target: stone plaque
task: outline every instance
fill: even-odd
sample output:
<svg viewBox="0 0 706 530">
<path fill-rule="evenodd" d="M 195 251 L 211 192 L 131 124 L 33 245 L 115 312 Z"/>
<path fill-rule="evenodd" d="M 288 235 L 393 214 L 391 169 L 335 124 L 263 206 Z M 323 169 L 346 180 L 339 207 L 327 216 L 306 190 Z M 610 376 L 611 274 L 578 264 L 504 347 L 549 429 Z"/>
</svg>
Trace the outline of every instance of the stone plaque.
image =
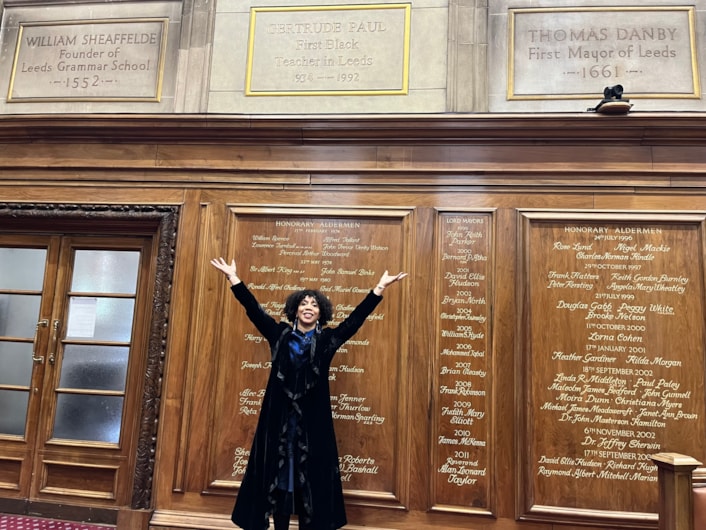
<svg viewBox="0 0 706 530">
<path fill-rule="evenodd" d="M 526 474 L 527 510 L 530 515 L 563 516 L 604 517 L 609 511 L 614 520 L 635 518 L 639 512 L 643 519 L 657 511 L 657 471 L 649 456 L 664 451 L 703 456 L 706 445 L 701 437 L 693 435 L 705 430 L 703 377 L 705 332 L 702 215 L 526 212 L 527 242 L 525 277 L 528 300 L 523 305 L 527 328 L 523 379 L 526 383 L 526 450 L 522 450 Z"/>
<path fill-rule="evenodd" d="M 581 98 L 602 94 L 604 87 L 618 84 L 623 85 L 627 98 L 699 98 L 701 93 L 695 46 L 694 7 L 671 7 L 562 8 L 510 9 L 509 18 L 508 99 L 562 99 Z"/>
<path fill-rule="evenodd" d="M 8 94 L 7 102 L 86 101 L 160 101 L 168 23 L 166 18 L 143 18 L 61 22 L 36 22 L 20 24 Z"/>
<path fill-rule="evenodd" d="M 298 95 L 392 95 L 407 94 L 408 87 L 411 4 L 381 4 L 370 5 L 252 8 L 251 15 L 246 78 L 246 96 Z"/>
</svg>

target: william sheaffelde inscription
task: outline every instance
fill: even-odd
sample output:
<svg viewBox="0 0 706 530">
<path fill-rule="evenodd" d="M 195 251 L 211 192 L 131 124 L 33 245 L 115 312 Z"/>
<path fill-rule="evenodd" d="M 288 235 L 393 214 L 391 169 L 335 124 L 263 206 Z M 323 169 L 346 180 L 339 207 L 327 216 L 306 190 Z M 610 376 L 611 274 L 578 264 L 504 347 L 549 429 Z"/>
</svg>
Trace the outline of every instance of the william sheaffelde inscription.
<svg viewBox="0 0 706 530">
<path fill-rule="evenodd" d="M 167 24 L 167 19 L 138 19 L 134 20 L 79 21 L 68 23 L 25 23 L 20 26 L 8 96 L 8 102 L 45 100 L 136 100 L 159 101 Z"/>
<path fill-rule="evenodd" d="M 407 88 L 410 20 L 410 4 L 374 4 L 370 5 L 328 6 L 285 8 L 252 8 L 246 87 L 246 95 L 289 95 L 323 93 L 334 95 L 356 93 L 397 94 L 406 93 Z"/>
<path fill-rule="evenodd" d="M 511 33 L 509 98 L 576 97 L 603 93 L 603 87 L 621 83 L 632 97 L 643 94 L 655 97 L 698 97 L 700 93 L 694 41 L 693 8 L 675 7 L 671 8 L 625 8 L 523 9 L 511 10 Z"/>
</svg>

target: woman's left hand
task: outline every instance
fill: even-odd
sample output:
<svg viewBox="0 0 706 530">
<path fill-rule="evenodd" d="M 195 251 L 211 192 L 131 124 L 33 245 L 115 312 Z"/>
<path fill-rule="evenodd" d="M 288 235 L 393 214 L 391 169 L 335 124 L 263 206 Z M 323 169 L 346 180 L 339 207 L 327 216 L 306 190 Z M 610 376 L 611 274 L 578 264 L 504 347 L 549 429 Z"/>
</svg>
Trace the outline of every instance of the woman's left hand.
<svg viewBox="0 0 706 530">
<path fill-rule="evenodd" d="M 383 274 L 379 280 L 377 285 L 373 290 L 376 295 L 381 296 L 385 288 L 394 283 L 399 281 L 409 275 L 405 272 L 401 272 L 394 275 L 390 275 L 387 270 Z"/>
</svg>

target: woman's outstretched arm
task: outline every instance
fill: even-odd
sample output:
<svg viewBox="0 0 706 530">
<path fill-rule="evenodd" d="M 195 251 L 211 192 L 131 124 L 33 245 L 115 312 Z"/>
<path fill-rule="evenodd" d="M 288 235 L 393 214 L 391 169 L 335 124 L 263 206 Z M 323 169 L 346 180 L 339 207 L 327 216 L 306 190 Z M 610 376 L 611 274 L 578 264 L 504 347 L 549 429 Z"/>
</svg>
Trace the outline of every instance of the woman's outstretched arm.
<svg viewBox="0 0 706 530">
<path fill-rule="evenodd" d="M 234 258 L 229 265 L 222 257 L 218 258 L 215 258 L 210 261 L 211 265 L 223 273 L 224 273 L 228 281 L 233 285 L 240 283 L 241 281 L 237 274 L 236 264 Z"/>
<path fill-rule="evenodd" d="M 378 282 L 373 291 L 377 296 L 382 296 L 383 291 L 390 285 L 401 280 L 406 277 L 408 273 L 401 272 L 395 275 L 389 275 L 387 269 L 378 281 Z"/>
<path fill-rule="evenodd" d="M 211 265 L 225 275 L 231 286 L 231 290 L 236 298 L 245 309 L 248 317 L 262 335 L 272 344 L 280 335 L 279 325 L 277 321 L 267 313 L 247 287 L 238 276 L 234 258 L 229 264 L 221 257 L 210 260 Z"/>
</svg>

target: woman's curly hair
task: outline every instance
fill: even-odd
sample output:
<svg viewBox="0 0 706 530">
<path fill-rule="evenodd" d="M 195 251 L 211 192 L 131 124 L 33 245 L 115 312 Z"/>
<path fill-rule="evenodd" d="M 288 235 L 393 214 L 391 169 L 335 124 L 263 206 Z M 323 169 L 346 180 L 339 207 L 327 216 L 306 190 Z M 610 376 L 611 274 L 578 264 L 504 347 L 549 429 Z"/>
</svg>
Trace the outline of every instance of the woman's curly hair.
<svg viewBox="0 0 706 530">
<path fill-rule="evenodd" d="M 287 298 L 282 312 L 290 322 L 294 323 L 297 317 L 297 311 L 301 302 L 305 297 L 309 296 L 315 299 L 319 308 L 319 323 L 322 327 L 331 320 L 333 316 L 333 306 L 331 302 L 323 293 L 318 290 L 312 289 L 303 289 L 290 294 Z"/>
</svg>

